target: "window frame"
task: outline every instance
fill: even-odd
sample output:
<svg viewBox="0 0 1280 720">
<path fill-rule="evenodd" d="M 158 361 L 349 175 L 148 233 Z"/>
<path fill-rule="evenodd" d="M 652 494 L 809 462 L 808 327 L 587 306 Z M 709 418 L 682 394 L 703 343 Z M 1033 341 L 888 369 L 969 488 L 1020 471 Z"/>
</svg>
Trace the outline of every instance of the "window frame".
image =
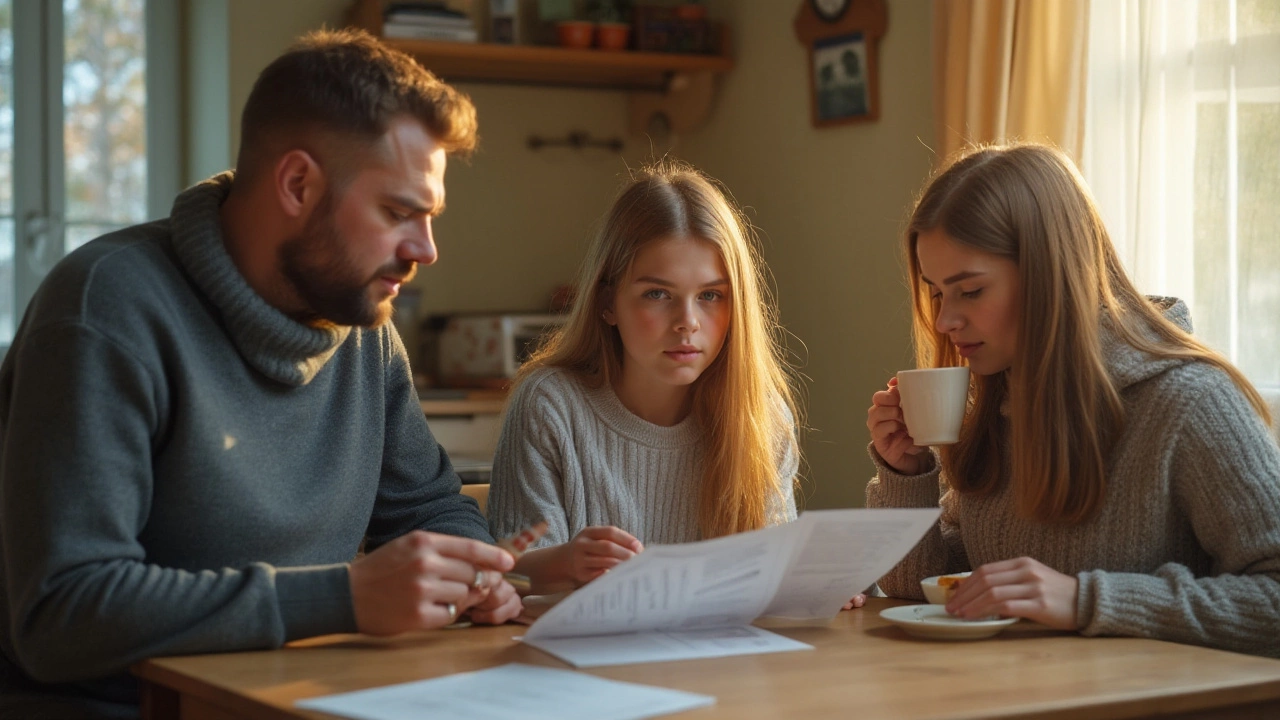
<svg viewBox="0 0 1280 720">
<path fill-rule="evenodd" d="M 64 256 L 66 215 L 63 93 L 64 37 L 64 10 L 62 0 L 33 2 L 12 0 L 14 149 L 13 162 L 14 287 L 1 289 L 13 293 L 15 333 L 30 301 L 46 274 Z M 178 3 L 167 0 L 143 0 L 145 13 L 147 218 L 167 217 L 174 196 L 181 188 L 182 155 L 181 148 L 180 19 Z M 0 337 L 0 357 L 7 353 L 11 340 Z"/>
</svg>

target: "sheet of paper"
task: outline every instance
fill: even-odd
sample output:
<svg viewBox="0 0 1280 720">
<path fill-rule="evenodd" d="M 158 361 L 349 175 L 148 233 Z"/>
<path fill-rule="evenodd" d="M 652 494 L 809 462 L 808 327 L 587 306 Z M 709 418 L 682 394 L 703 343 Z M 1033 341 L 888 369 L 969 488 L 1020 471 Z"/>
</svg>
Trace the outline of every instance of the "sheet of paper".
<svg viewBox="0 0 1280 720">
<path fill-rule="evenodd" d="M 806 511 L 796 522 L 799 532 L 794 554 L 789 560 L 787 570 L 775 595 L 763 615 L 802 620 L 830 619 L 837 614 L 845 602 L 874 583 L 897 564 L 919 541 L 937 520 L 941 510 L 935 508 L 919 509 L 855 509 Z"/>
<path fill-rule="evenodd" d="M 568 596 L 540 617 L 530 628 L 524 639 L 620 634 L 634 632 L 748 625 L 768 606 L 794 549 L 798 526 L 792 524 L 695 543 L 648 547 L 644 552 Z"/>
<path fill-rule="evenodd" d="M 557 657 L 577 667 L 587 667 L 719 657 L 814 649 L 810 645 L 749 625 L 727 627 L 586 637 L 526 639 L 525 643 Z"/>
<path fill-rule="evenodd" d="M 361 691 L 298 701 L 296 707 L 362 720 L 505 720 L 512 718 L 524 720 L 636 720 L 714 705 L 715 697 L 603 679 L 577 672 L 520 664 L 509 664 L 491 669 Z"/>
<path fill-rule="evenodd" d="M 525 640 L 741 626 L 763 615 L 802 620 L 830 619 L 851 597 L 872 584 L 906 555 L 938 518 L 939 508 L 917 509 L 854 509 L 807 511 L 791 524 L 694 543 L 652 547 L 565 598 L 533 623 Z"/>
</svg>

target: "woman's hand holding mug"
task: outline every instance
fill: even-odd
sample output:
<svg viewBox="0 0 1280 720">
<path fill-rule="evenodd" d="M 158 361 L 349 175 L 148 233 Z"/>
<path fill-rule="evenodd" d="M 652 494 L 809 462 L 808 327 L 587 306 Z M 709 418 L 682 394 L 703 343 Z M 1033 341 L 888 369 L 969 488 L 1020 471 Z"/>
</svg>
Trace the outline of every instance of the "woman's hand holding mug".
<svg viewBox="0 0 1280 720">
<path fill-rule="evenodd" d="M 908 432 L 903 416 L 897 377 L 892 377 L 888 382 L 887 389 L 874 393 L 871 406 L 868 411 L 867 427 L 869 428 L 874 446 L 880 456 L 893 470 L 903 475 L 917 475 L 926 467 L 926 459 L 921 455 L 927 451 L 927 447 L 917 446 Z"/>
</svg>

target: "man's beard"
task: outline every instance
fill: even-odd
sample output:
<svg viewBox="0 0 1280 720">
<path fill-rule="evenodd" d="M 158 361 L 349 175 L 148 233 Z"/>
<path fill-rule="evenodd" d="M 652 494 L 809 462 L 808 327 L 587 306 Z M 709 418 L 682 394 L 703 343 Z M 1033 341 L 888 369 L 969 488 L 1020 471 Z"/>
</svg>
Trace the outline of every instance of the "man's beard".
<svg viewBox="0 0 1280 720">
<path fill-rule="evenodd" d="M 377 303 L 371 296 L 371 285 L 382 277 L 410 279 L 416 267 L 414 262 L 405 260 L 395 261 L 381 267 L 369 277 L 359 277 L 356 266 L 347 253 L 346 242 L 339 233 L 333 218 L 333 198 L 327 193 L 309 219 L 301 235 L 284 243 L 279 252 L 280 270 L 307 306 L 311 320 L 322 320 L 340 326 L 379 327 L 392 316 L 391 299 Z"/>
</svg>

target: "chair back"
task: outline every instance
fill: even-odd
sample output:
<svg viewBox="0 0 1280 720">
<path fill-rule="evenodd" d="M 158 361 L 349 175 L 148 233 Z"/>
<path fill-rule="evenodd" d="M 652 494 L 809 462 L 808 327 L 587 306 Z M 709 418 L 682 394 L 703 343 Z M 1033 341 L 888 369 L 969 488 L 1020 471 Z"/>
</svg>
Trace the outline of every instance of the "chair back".
<svg viewBox="0 0 1280 720">
<path fill-rule="evenodd" d="M 490 487 L 488 483 L 482 484 L 464 484 L 460 487 L 462 493 L 471 497 L 477 501 L 481 513 L 487 515 L 487 500 Z"/>
</svg>

